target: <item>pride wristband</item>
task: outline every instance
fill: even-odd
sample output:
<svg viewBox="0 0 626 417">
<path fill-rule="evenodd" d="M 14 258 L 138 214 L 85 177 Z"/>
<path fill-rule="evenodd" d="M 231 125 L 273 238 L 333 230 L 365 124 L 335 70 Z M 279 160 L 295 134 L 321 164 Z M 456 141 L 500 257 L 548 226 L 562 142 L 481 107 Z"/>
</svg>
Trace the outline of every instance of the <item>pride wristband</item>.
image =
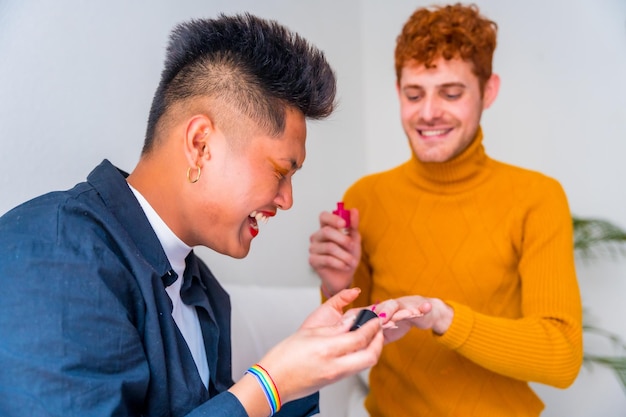
<svg viewBox="0 0 626 417">
<path fill-rule="evenodd" d="M 271 410 L 270 415 L 271 416 L 280 410 L 281 406 L 282 406 L 280 396 L 276 386 L 273 380 L 267 371 L 259 364 L 255 364 L 245 372 L 248 373 L 255 377 L 261 386 L 263 390 Z"/>
</svg>

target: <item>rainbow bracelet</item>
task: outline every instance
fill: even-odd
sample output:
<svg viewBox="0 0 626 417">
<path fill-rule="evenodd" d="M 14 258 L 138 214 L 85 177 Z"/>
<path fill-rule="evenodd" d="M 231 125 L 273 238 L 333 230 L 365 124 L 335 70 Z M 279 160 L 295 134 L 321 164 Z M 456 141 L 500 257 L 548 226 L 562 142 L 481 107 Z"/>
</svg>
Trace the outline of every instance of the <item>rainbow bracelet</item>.
<svg viewBox="0 0 626 417">
<path fill-rule="evenodd" d="M 255 364 L 245 372 L 252 374 L 257 380 L 261 386 L 269 404 L 271 410 L 270 415 L 271 416 L 280 410 L 281 406 L 282 406 L 280 396 L 276 386 L 273 380 L 267 371 L 259 364 Z"/>
</svg>

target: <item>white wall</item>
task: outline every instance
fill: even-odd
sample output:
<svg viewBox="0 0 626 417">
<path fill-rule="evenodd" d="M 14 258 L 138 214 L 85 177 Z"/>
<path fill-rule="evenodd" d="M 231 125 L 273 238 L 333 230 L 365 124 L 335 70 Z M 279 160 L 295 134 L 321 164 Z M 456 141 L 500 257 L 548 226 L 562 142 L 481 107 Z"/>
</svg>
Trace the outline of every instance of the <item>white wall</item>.
<svg viewBox="0 0 626 417">
<path fill-rule="evenodd" d="M 53 189 L 65 189 L 84 179 L 91 169 L 105 157 L 121 168 L 130 171 L 138 160 L 151 99 L 158 82 L 167 38 L 173 25 L 190 17 L 211 17 L 220 13 L 250 11 L 261 16 L 275 19 L 297 31 L 325 51 L 338 76 L 339 109 L 327 121 L 309 123 L 308 151 L 304 169 L 294 177 L 294 207 L 261 226 L 261 232 L 254 242 L 250 256 L 244 260 L 233 260 L 200 248 L 197 252 L 209 259 L 216 274 L 234 282 L 261 281 L 293 285 L 315 284 L 316 279 L 308 267 L 308 236 L 317 226 L 318 212 L 333 208 L 350 182 L 365 170 L 364 128 L 361 123 L 362 76 L 353 63 L 360 58 L 359 10 L 352 3 L 327 0 L 297 4 L 287 0 L 187 1 L 129 1 L 84 2 L 76 0 L 40 1 L 2 0 L 0 9 L 0 214 L 29 198 Z"/>
<path fill-rule="evenodd" d="M 340 109 L 327 121 L 310 123 L 306 167 L 294 177 L 295 207 L 269 222 L 254 241 L 252 251 L 246 260 L 234 260 L 199 249 L 217 275 L 225 281 L 301 285 L 317 283 L 307 264 L 308 236 L 316 228 L 318 212 L 331 209 L 349 184 L 363 174 L 388 168 L 409 158 L 409 149 L 399 124 L 393 74 L 393 50 L 396 34 L 415 7 L 429 3 L 421 1 L 323 0 L 296 3 L 288 0 L 177 1 L 155 0 L 84 2 L 77 0 L 1 0 L 0 5 L 0 213 L 33 196 L 54 189 L 64 189 L 83 179 L 102 158 L 108 158 L 122 169 L 131 170 L 138 159 L 152 95 L 157 84 L 168 33 L 173 24 L 190 17 L 214 16 L 219 12 L 248 11 L 283 22 L 323 49 L 338 74 Z M 500 97 L 484 117 L 485 145 L 491 157 L 542 171 L 562 181 L 575 214 L 606 218 L 626 228 L 626 193 L 623 186 L 626 172 L 626 81 L 626 3 L 622 0 L 526 0 L 522 2 L 476 1 L 483 11 L 500 24 L 499 41 L 494 68 L 502 77 Z M 590 371 L 584 370 L 572 389 L 561 391 L 538 387 L 548 404 L 547 416 L 626 415 L 626 396 L 611 374 L 597 367 Z M 626 336 L 626 307 L 622 301 L 626 290 L 626 262 L 599 262 L 593 265 L 580 265 L 579 273 L 584 302 L 596 319 L 596 323 Z"/>
</svg>

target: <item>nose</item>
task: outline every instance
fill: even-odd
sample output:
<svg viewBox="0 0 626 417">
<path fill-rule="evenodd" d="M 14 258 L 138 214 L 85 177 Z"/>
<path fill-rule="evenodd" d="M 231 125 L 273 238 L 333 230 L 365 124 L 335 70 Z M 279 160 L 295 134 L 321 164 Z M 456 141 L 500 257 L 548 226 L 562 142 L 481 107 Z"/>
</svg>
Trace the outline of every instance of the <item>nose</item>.
<svg viewBox="0 0 626 417">
<path fill-rule="evenodd" d="M 280 181 L 278 192 L 276 196 L 274 201 L 277 207 L 283 210 L 289 210 L 293 205 L 293 196 L 292 187 L 291 176 L 289 176 Z"/>
<path fill-rule="evenodd" d="M 425 96 L 422 102 L 421 115 L 422 119 L 426 121 L 430 121 L 435 120 L 441 117 L 442 113 L 442 107 L 439 98 L 435 95 Z"/>
</svg>

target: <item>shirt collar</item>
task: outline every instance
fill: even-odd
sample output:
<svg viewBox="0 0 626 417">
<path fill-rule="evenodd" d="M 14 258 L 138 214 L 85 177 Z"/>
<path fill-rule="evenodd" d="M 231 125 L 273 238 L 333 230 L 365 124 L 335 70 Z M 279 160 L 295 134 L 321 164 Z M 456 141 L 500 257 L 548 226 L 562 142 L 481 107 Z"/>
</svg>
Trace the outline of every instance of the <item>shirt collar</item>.
<svg viewBox="0 0 626 417">
<path fill-rule="evenodd" d="M 156 234 L 140 204 L 130 189 L 126 179 L 129 174 L 115 167 L 106 158 L 89 174 L 87 181 L 96 191 L 101 198 L 103 203 L 125 231 L 137 251 L 137 255 L 145 259 L 154 269 L 156 274 L 162 277 L 173 276 L 172 267 Z"/>
<path fill-rule="evenodd" d="M 184 243 L 167 225 L 140 192 L 128 184 L 131 190 L 137 199 L 163 248 L 169 262 L 177 275 L 182 277 L 185 269 L 185 259 L 190 252 L 192 248 Z"/>
</svg>

